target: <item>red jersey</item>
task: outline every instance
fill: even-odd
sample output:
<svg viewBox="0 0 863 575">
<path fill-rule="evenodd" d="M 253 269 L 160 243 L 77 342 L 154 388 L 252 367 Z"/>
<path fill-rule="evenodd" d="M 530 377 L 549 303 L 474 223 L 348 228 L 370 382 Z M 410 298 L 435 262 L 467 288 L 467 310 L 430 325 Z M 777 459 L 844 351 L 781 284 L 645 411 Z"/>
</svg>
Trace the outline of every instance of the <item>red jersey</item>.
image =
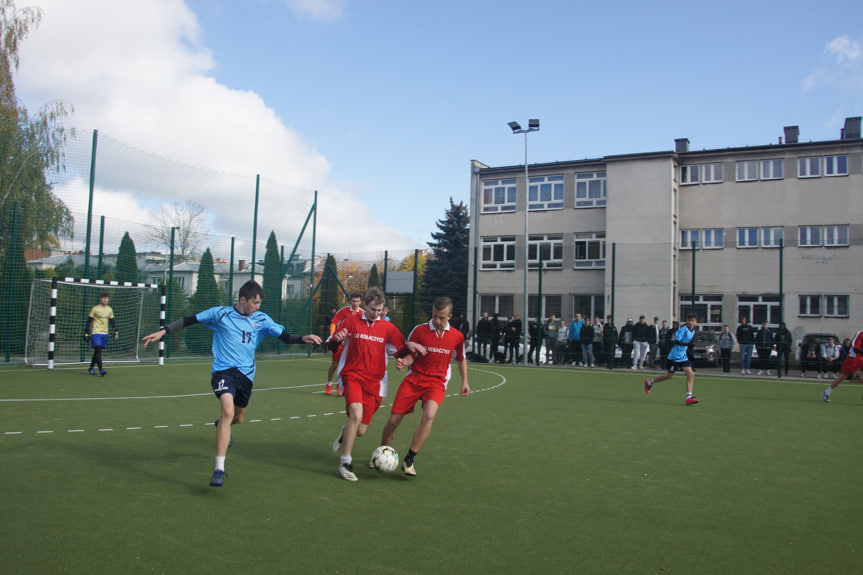
<svg viewBox="0 0 863 575">
<path fill-rule="evenodd" d="M 360 382 L 367 393 L 375 393 L 384 398 L 387 394 L 387 367 L 388 355 L 392 355 L 405 346 L 405 338 L 394 324 L 381 318 L 370 322 L 363 313 L 349 315 L 339 326 L 339 330 L 346 329 L 349 336 L 344 340 L 346 345 L 340 359 L 338 370 L 340 385 L 343 376 L 347 375 Z"/>
<path fill-rule="evenodd" d="M 861 330 L 852 338 L 851 343 L 851 348 L 848 352 L 847 357 L 859 357 L 863 356 L 858 350 L 863 351 L 863 330 Z"/>
<path fill-rule="evenodd" d="M 363 312 L 362 308 L 358 308 L 354 310 L 349 306 L 345 306 L 338 311 L 333 317 L 331 321 L 329 334 L 333 334 L 335 332 L 336 328 L 343 320 L 352 315 L 359 314 Z"/>
<path fill-rule="evenodd" d="M 415 355 L 415 361 L 410 367 L 405 380 L 415 373 L 425 379 L 429 379 L 442 383 L 445 390 L 452 373 L 452 360 L 464 361 L 464 335 L 449 324 L 440 336 L 430 320 L 427 324 L 418 325 L 411 331 L 408 340 L 423 345 L 427 350 L 426 356 Z"/>
</svg>

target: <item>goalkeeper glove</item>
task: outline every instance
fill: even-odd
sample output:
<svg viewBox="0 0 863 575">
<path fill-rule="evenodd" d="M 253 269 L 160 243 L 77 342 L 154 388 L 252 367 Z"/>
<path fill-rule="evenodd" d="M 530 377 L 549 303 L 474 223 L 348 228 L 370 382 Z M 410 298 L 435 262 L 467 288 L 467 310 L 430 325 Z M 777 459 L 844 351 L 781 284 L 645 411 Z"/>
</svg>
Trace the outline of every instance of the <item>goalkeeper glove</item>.
<svg viewBox="0 0 863 575">
<path fill-rule="evenodd" d="M 114 337 L 115 341 L 119 340 L 119 335 L 118 331 L 115 331 L 114 333 Z"/>
<path fill-rule="evenodd" d="M 83 339 L 87 342 L 91 341 L 90 340 L 90 335 L 89 333 L 85 333 L 83 336 Z"/>
</svg>

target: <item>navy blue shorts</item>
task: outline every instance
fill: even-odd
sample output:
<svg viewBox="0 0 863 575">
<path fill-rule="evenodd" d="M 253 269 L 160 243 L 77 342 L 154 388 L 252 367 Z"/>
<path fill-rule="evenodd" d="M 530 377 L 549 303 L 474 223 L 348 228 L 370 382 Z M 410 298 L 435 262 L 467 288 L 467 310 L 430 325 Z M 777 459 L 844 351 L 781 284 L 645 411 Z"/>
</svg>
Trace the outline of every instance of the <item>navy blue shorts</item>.
<svg viewBox="0 0 863 575">
<path fill-rule="evenodd" d="M 91 347 L 95 348 L 96 347 L 100 347 L 104 348 L 107 347 L 108 339 L 108 334 L 91 334 L 90 340 L 91 342 Z"/>
<path fill-rule="evenodd" d="M 216 396 L 219 397 L 225 393 L 229 393 L 234 397 L 234 406 L 243 408 L 247 407 L 252 393 L 253 382 L 235 367 L 227 370 L 219 371 L 212 373 L 211 385 Z"/>
<path fill-rule="evenodd" d="M 691 368 L 692 366 L 691 362 L 688 359 L 684 361 L 677 362 L 667 359 L 666 362 L 666 371 L 669 373 L 682 372 L 683 368 L 687 367 Z"/>
</svg>

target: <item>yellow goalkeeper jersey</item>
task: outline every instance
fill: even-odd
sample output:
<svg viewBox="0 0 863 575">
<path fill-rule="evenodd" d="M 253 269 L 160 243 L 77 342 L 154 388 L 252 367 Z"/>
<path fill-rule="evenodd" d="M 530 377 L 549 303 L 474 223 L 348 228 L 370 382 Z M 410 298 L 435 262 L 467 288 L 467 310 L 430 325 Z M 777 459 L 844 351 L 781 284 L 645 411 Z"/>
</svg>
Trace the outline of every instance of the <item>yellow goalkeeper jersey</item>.
<svg viewBox="0 0 863 575">
<path fill-rule="evenodd" d="M 100 304 L 93 307 L 90 312 L 89 317 L 92 319 L 91 334 L 109 334 L 109 320 L 114 318 L 113 309 L 109 306 Z"/>
</svg>

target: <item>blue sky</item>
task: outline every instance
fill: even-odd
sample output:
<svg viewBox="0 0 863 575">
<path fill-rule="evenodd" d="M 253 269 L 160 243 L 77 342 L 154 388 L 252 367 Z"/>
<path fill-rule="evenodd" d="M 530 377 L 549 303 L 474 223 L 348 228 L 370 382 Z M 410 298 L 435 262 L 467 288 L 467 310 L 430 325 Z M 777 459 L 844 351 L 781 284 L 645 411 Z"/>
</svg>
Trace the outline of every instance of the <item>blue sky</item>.
<svg viewBox="0 0 863 575">
<path fill-rule="evenodd" d="M 319 216 L 324 250 L 347 251 L 424 247 L 452 197 L 469 205 L 469 163 L 472 158 L 493 166 L 523 163 L 524 137 L 511 134 L 506 122 L 540 118 L 541 132 L 529 135 L 529 163 L 673 149 L 675 138 L 689 137 L 693 149 L 777 143 L 784 125 L 799 125 L 801 141 L 838 138 L 845 117 L 863 115 L 863 2 L 679 2 L 459 1 L 415 2 L 386 0 L 155 0 L 145 3 L 108 0 L 35 0 L 45 11 L 43 22 L 24 47 L 18 95 L 33 106 L 60 97 L 76 105 L 75 122 L 161 156 L 230 173 L 260 173 L 304 192 L 318 188 L 323 199 Z M 231 132 L 192 131 L 216 117 L 248 124 L 264 135 L 255 154 L 222 141 L 230 155 L 208 143 L 235 139 Z M 133 95 L 163 85 L 191 85 L 181 96 L 136 100 Z M 152 136 L 173 130 L 181 123 L 175 146 Z M 178 123 L 176 108 L 195 107 L 195 97 L 201 103 Z M 344 222 L 350 218 L 363 222 L 346 232 Z M 79 77 L 68 72 L 81 65 Z"/>
</svg>

